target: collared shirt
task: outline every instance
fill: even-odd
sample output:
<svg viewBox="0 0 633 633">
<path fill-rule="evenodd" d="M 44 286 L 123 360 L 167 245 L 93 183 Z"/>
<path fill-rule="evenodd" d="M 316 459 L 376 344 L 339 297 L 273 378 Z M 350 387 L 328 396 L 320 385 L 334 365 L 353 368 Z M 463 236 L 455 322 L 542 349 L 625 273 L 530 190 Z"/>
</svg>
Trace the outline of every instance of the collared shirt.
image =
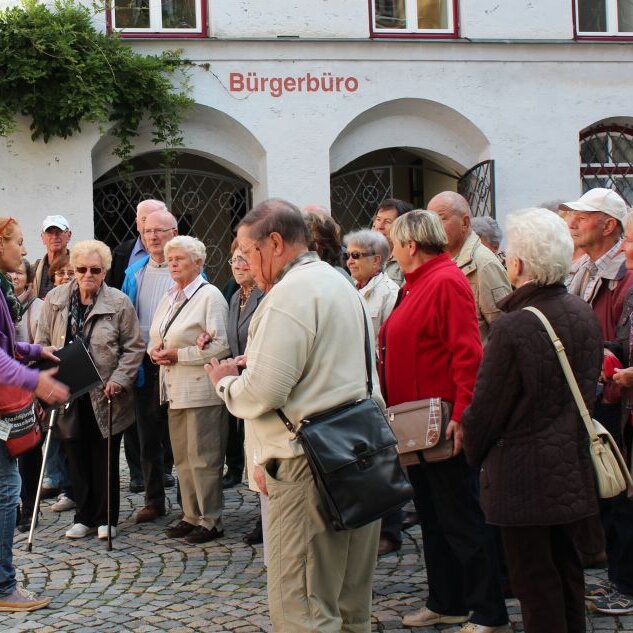
<svg viewBox="0 0 633 633">
<path fill-rule="evenodd" d="M 184 295 L 184 299 L 190 299 L 200 286 L 207 283 L 200 273 L 196 278 L 181 291 L 179 289 L 177 285 L 172 286 L 167 292 L 171 307 L 178 301 L 178 295 L 182 293 Z"/>
<path fill-rule="evenodd" d="M 579 260 L 578 270 L 577 274 L 583 275 L 580 288 L 580 295 L 585 301 L 589 302 L 595 290 L 599 279 L 604 277 L 612 262 L 619 252 L 622 242 L 620 238 L 612 248 L 597 259 L 598 260 L 592 261 L 587 254 Z"/>
<path fill-rule="evenodd" d="M 128 262 L 128 267 L 132 265 L 144 257 L 148 255 L 148 254 L 143 244 L 140 235 L 136 241 L 131 252 Z"/>
</svg>

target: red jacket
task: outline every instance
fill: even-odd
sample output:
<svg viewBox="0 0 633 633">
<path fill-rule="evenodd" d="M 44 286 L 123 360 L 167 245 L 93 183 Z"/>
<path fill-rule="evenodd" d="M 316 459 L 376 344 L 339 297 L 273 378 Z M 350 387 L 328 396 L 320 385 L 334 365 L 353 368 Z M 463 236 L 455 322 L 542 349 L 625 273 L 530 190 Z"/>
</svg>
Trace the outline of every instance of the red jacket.
<svg viewBox="0 0 633 633">
<path fill-rule="evenodd" d="M 482 357 L 482 348 L 477 319 L 474 295 L 465 276 L 445 252 L 405 276 L 406 282 L 402 289 L 400 301 L 379 331 L 380 351 L 380 373 L 383 393 L 389 406 L 405 402 L 434 397 L 440 397 L 454 404 L 452 419 L 460 421 L 464 410 L 470 403 L 478 370 Z"/>
</svg>

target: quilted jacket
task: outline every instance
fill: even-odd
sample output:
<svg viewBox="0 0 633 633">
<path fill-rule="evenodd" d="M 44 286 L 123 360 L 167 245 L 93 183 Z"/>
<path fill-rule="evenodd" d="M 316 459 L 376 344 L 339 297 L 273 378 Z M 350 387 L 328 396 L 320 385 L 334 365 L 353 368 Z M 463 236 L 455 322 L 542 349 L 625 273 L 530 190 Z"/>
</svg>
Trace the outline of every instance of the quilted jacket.
<svg viewBox="0 0 633 633">
<path fill-rule="evenodd" d="M 480 469 L 481 504 L 488 523 L 505 526 L 553 525 L 571 522 L 598 513 L 598 508 L 593 473 L 588 447 L 588 436 L 551 341 L 537 317 L 521 308 L 535 306 L 544 313 L 561 339 L 588 408 L 592 410 L 603 353 L 600 327 L 590 307 L 581 299 L 568 293 L 562 284 L 539 287 L 531 283 L 523 286 L 501 301 L 498 306 L 505 313 L 494 322 L 478 377 L 473 400 L 463 417 L 465 454 L 469 462 Z"/>
</svg>

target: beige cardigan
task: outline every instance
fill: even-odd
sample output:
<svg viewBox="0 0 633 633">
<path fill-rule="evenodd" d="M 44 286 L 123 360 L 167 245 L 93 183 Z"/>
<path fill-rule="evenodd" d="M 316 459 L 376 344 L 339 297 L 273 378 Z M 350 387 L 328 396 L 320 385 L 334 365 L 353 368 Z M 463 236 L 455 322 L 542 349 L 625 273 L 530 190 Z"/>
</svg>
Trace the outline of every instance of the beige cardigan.
<svg viewBox="0 0 633 633">
<path fill-rule="evenodd" d="M 223 359 L 230 355 L 227 336 L 228 305 L 221 293 L 214 285 L 206 284 L 196 292 L 175 319 L 163 340 L 164 348 L 178 348 L 178 362 L 172 366 L 160 366 L 160 379 L 165 381 L 167 388 L 167 398 L 170 408 L 175 409 L 202 407 L 222 404 L 222 400 L 217 396 L 204 370 L 204 365 L 212 358 Z M 158 306 L 150 328 L 149 350 L 161 343 L 160 329 L 169 310 L 169 296 L 165 295 Z M 203 351 L 196 346 L 196 338 L 203 330 L 211 335 L 212 340 Z"/>
</svg>

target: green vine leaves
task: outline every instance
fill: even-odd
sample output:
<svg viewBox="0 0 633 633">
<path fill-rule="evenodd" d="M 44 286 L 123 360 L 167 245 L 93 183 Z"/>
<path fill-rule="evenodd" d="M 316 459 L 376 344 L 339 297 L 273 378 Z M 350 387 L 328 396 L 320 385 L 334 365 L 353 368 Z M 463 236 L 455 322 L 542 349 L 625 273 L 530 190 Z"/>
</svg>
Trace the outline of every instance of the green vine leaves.
<svg viewBox="0 0 633 633">
<path fill-rule="evenodd" d="M 0 11 L 0 136 L 9 136 L 16 128 L 16 114 L 22 114 L 29 118 L 32 140 L 41 139 L 46 142 L 52 137 L 66 138 L 81 130 L 82 122 L 97 122 L 118 140 L 113 153 L 125 162 L 131 155 L 141 122 L 147 117 L 151 125 L 153 143 L 167 150 L 182 146 L 183 140 L 180 126 L 188 108 L 192 105 L 186 62 L 181 59 L 180 52 L 164 52 L 160 55 L 143 55 L 136 53 L 117 36 L 100 33 L 93 25 L 91 10 L 71 0 L 58 0 L 50 7 L 33 0 L 25 0 L 22 5 Z"/>
</svg>

